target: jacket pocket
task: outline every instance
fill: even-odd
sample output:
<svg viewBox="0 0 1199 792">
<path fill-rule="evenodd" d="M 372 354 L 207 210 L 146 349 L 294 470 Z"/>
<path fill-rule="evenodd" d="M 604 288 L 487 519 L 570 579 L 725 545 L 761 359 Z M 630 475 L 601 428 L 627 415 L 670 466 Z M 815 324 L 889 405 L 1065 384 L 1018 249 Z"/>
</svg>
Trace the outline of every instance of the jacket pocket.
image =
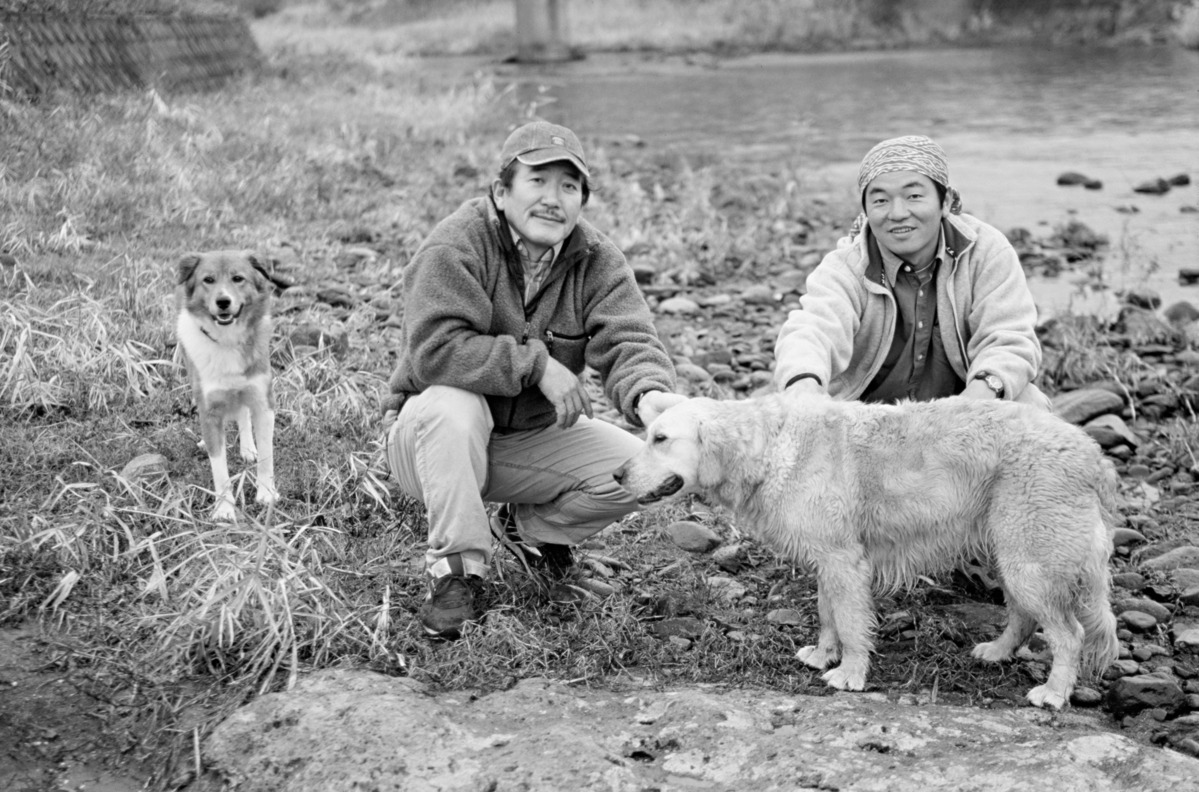
<svg viewBox="0 0 1199 792">
<path fill-rule="evenodd" d="M 573 370 L 580 370 L 585 362 L 585 351 L 591 336 L 585 333 L 568 333 L 547 329 L 544 334 L 544 340 L 548 351 L 551 356 Z"/>
</svg>

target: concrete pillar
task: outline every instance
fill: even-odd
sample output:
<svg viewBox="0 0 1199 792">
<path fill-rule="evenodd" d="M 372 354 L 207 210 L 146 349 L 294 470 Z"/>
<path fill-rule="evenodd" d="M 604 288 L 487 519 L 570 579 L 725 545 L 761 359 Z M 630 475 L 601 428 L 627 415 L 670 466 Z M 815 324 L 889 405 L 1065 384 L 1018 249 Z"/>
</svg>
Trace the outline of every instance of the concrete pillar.
<svg viewBox="0 0 1199 792">
<path fill-rule="evenodd" d="M 515 0 L 516 14 L 517 48 L 516 60 L 520 62 L 546 62 L 568 60 L 573 56 L 567 40 L 565 13 L 566 0 Z"/>
</svg>

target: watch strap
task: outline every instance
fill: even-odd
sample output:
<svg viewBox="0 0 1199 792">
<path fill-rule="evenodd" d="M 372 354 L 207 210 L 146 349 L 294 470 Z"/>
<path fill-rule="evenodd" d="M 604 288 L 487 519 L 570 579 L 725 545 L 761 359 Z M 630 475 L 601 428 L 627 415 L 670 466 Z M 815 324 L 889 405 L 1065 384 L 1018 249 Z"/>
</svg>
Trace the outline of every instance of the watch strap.
<svg viewBox="0 0 1199 792">
<path fill-rule="evenodd" d="M 1003 398 L 1005 394 L 1005 388 L 1001 379 L 996 375 L 988 371 L 982 371 L 975 375 L 974 379 L 983 381 L 999 398 Z"/>
</svg>

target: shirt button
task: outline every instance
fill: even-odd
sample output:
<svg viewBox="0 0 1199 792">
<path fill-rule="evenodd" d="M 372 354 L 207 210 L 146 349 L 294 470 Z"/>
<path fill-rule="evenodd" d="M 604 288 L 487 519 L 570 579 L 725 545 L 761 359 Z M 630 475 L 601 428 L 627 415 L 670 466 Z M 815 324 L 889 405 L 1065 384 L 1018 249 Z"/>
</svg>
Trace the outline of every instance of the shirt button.
<svg viewBox="0 0 1199 792">
<path fill-rule="evenodd" d="M 905 265 L 904 270 L 906 272 L 911 272 L 912 270 L 913 269 L 909 266 Z"/>
<path fill-rule="evenodd" d="M 918 291 L 918 296 L 924 296 L 924 292 L 925 291 L 922 290 Z"/>
<path fill-rule="evenodd" d="M 922 329 L 924 325 L 925 324 L 921 321 L 922 322 L 918 322 L 918 328 L 920 328 Z"/>
</svg>

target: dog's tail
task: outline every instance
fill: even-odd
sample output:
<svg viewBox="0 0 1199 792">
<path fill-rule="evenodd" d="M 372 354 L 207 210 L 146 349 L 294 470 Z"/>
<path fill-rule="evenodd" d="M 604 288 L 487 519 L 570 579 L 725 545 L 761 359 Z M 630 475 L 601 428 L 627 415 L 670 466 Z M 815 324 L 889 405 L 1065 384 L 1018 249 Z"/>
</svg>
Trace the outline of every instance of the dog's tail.
<svg viewBox="0 0 1199 792">
<path fill-rule="evenodd" d="M 1117 479 L 1114 467 L 1108 459 L 1102 459 L 1102 469 L 1095 483 L 1099 506 L 1099 512 L 1088 557 L 1083 563 L 1078 611 L 1078 617 L 1084 631 L 1081 667 L 1082 672 L 1088 675 L 1101 673 L 1118 657 L 1119 645 L 1116 633 L 1117 623 L 1109 601 L 1110 583 L 1110 561 L 1117 510 Z"/>
</svg>

